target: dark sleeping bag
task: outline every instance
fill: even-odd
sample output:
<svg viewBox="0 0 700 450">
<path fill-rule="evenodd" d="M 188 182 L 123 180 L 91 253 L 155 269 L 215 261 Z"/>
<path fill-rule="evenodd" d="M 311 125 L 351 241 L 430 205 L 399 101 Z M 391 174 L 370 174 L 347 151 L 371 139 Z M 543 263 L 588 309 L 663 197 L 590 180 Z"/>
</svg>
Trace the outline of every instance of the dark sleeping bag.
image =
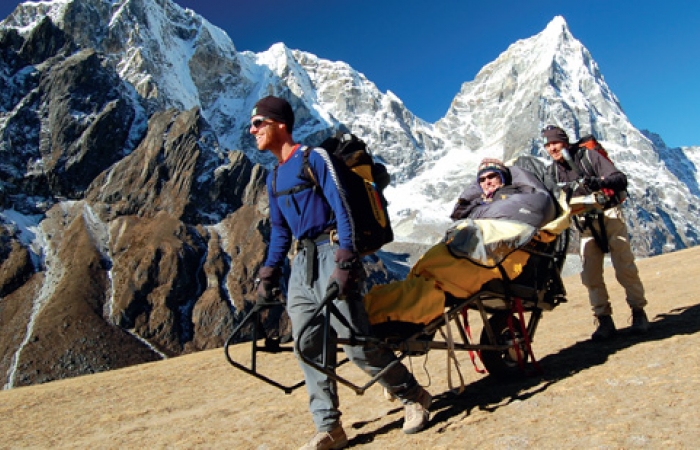
<svg viewBox="0 0 700 450">
<path fill-rule="evenodd" d="M 456 220 L 468 217 L 472 219 L 504 219 L 518 221 L 539 228 L 553 220 L 557 213 L 555 203 L 548 190 L 532 173 L 518 167 L 509 167 L 512 180 L 511 184 L 500 187 L 490 199 L 483 199 L 481 188 L 476 180 L 465 189 L 461 195 L 451 217 Z"/>
</svg>

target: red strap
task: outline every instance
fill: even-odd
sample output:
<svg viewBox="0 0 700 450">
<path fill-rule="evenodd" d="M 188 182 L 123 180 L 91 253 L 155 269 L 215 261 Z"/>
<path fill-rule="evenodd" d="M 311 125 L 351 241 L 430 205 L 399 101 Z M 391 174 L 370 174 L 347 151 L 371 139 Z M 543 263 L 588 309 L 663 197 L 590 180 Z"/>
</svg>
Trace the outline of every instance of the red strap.
<svg viewBox="0 0 700 450">
<path fill-rule="evenodd" d="M 462 316 L 464 324 L 464 330 L 468 338 L 469 344 L 472 344 L 472 339 L 468 317 L 468 307 L 465 307 L 460 311 Z M 481 358 L 480 352 L 475 352 L 470 349 L 468 351 L 471 361 L 476 372 L 480 374 L 484 374 L 487 372 L 486 369 L 479 368 L 476 362 L 477 354 L 480 360 Z"/>
</svg>

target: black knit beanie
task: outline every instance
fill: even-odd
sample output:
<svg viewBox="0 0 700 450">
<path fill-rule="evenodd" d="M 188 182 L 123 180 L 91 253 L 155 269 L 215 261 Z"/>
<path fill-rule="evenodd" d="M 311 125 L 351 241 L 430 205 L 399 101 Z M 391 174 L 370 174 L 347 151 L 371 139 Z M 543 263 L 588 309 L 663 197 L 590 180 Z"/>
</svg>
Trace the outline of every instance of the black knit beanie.
<svg viewBox="0 0 700 450">
<path fill-rule="evenodd" d="M 291 105 L 284 99 L 273 96 L 268 96 L 259 100 L 256 104 L 251 113 L 251 117 L 260 115 L 281 123 L 285 124 L 289 133 L 292 133 L 295 117 Z"/>
<path fill-rule="evenodd" d="M 552 142 L 562 142 L 569 145 L 569 138 L 565 131 L 560 128 L 555 126 L 549 125 L 542 131 L 542 135 L 545 139 L 545 144 Z"/>
</svg>

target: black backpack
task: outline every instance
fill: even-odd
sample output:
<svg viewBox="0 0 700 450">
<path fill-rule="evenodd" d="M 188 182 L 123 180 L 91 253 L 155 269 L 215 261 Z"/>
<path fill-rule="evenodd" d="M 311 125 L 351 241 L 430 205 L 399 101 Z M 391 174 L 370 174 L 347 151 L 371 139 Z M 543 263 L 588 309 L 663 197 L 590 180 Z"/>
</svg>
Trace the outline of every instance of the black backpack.
<svg viewBox="0 0 700 450">
<path fill-rule="evenodd" d="M 387 208 L 388 203 L 382 191 L 390 183 L 390 177 L 384 165 L 375 161 L 365 143 L 354 134 L 339 132 L 319 145 L 334 159 L 336 169 L 342 172 L 341 177 L 344 182 L 343 186 L 346 191 L 350 217 L 353 224 L 355 249 L 362 255 L 374 253 L 385 244 L 392 242 L 394 237 Z M 314 148 L 306 146 L 303 150 L 302 172 L 298 177 L 308 182 L 291 189 L 295 192 L 309 188 L 316 189 L 322 196 L 322 192 L 308 162 L 309 155 Z M 293 193 L 293 192 L 277 192 L 274 185 L 273 190 L 276 196 Z M 275 173 L 273 181 L 277 178 Z"/>
</svg>

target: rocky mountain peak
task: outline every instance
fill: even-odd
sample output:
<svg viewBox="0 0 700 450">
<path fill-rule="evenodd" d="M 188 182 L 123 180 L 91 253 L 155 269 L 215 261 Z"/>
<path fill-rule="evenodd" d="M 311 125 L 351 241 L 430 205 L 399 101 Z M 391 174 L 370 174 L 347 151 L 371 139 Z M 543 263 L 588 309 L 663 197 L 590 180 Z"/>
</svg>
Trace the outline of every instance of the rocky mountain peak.
<svg viewBox="0 0 700 450">
<path fill-rule="evenodd" d="M 458 89 L 445 117 L 431 124 L 414 115 L 394 93 L 380 91 L 373 82 L 342 61 L 329 61 L 279 43 L 262 53 L 238 52 L 228 36 L 201 16 L 168 0 L 56 0 L 22 3 L 0 25 L 0 325 L 0 370 L 8 387 L 37 383 L 220 346 L 251 303 L 254 277 L 264 257 L 269 228 L 264 179 L 275 158 L 256 149 L 249 131 L 249 113 L 258 99 L 270 94 L 286 97 L 296 110 L 295 139 L 315 146 L 339 128 L 359 135 L 392 173 L 392 184 L 386 191 L 397 241 L 403 245 L 429 245 L 442 237 L 451 205 L 485 155 L 506 159 L 524 153 L 544 156 L 538 131 L 550 122 L 564 127 L 573 139 L 594 132 L 630 180 L 630 198 L 624 205 L 637 255 L 652 255 L 698 244 L 698 158 L 688 149 L 671 149 L 633 128 L 589 52 L 571 34 L 563 18 L 556 16 L 540 34 L 516 42 Z M 397 256 L 385 252 L 372 263 L 388 277 L 401 276 L 399 264 L 383 264 Z M 266 317 L 266 327 L 273 332 L 287 325 L 279 311 Z"/>
</svg>

